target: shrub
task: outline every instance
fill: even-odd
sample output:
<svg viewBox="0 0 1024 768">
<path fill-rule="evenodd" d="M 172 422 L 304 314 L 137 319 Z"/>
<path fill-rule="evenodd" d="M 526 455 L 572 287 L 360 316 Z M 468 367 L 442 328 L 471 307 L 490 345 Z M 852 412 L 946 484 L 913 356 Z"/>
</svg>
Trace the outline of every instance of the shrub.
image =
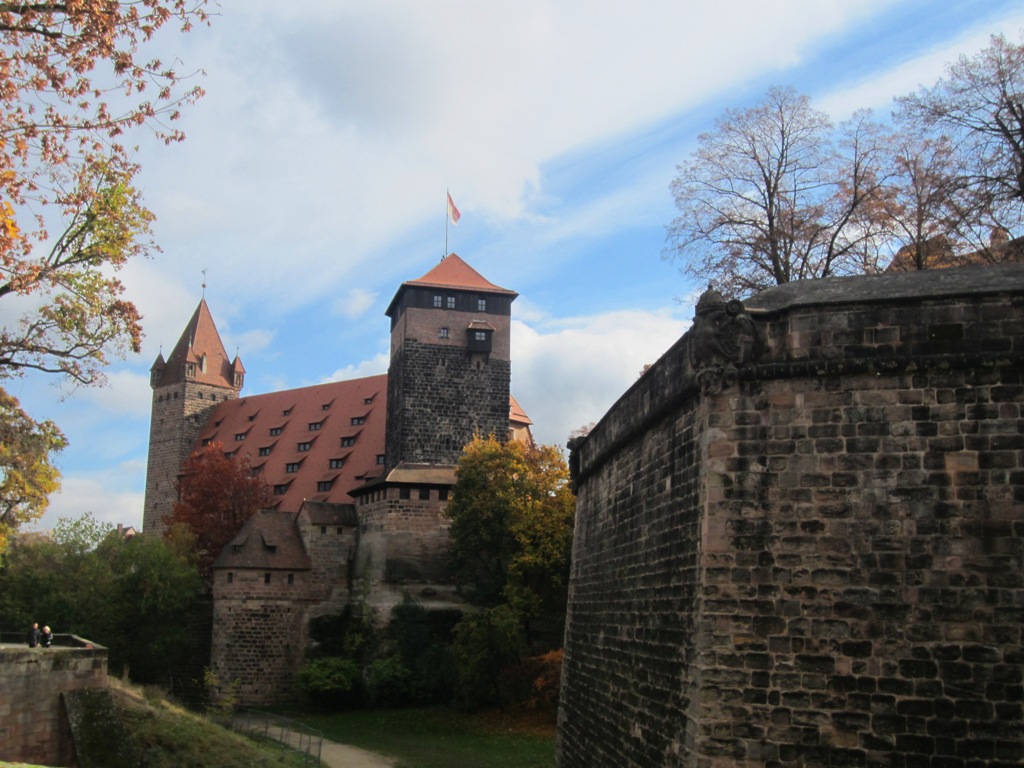
<svg viewBox="0 0 1024 768">
<path fill-rule="evenodd" d="M 542 655 L 528 658 L 521 664 L 511 666 L 502 671 L 499 677 L 499 695 L 503 708 L 513 708 L 531 711 L 552 712 L 557 711 L 560 689 L 560 677 L 564 651 L 558 649 Z"/>
<path fill-rule="evenodd" d="M 296 684 L 309 698 L 312 703 L 328 706 L 354 706 L 361 701 L 361 676 L 359 666 L 350 659 L 338 657 L 323 657 L 304 665 L 299 671 L 296 678 Z"/>
<path fill-rule="evenodd" d="M 365 682 L 368 700 L 373 706 L 398 707 L 416 703 L 415 698 L 412 673 L 402 663 L 400 658 L 395 655 L 385 658 L 376 660 L 367 667 L 365 673 Z"/>
</svg>

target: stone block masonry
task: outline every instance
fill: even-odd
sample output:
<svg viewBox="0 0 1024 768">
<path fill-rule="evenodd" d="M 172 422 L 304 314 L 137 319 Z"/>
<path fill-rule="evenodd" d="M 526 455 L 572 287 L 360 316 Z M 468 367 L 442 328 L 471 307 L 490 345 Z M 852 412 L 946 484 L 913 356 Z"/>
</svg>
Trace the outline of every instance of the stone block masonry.
<svg viewBox="0 0 1024 768">
<path fill-rule="evenodd" d="M 793 283 L 729 306 L 706 294 L 692 329 L 618 402 L 572 455 L 578 501 L 557 754 L 559 766 L 869 766 L 963 768 L 1022 765 L 1024 756 L 1024 267 L 1007 266 Z"/>
</svg>

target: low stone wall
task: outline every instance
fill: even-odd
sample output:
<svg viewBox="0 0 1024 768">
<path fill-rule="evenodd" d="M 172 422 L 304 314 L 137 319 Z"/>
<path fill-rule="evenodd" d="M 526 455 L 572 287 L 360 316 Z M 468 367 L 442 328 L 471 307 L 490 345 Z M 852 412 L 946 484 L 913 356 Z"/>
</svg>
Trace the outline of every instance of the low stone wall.
<svg viewBox="0 0 1024 768">
<path fill-rule="evenodd" d="M 578 499 L 557 752 L 558 766 L 741 766 L 1008 766 L 1024 759 L 1024 269 L 1010 266 L 817 281 L 774 288 L 741 305 L 705 294 L 692 329 L 626 393 L 572 454 Z"/>
<path fill-rule="evenodd" d="M 69 765 L 73 755 L 70 733 L 62 717 L 61 695 L 66 692 L 105 687 L 107 683 L 107 650 L 73 636 L 59 635 L 55 637 L 55 645 L 49 648 L 18 647 L 12 643 L 24 642 L 20 636 L 9 637 L 5 634 L 0 639 L 5 644 L 0 646 L 0 760 L 17 761 L 48 765 Z"/>
</svg>

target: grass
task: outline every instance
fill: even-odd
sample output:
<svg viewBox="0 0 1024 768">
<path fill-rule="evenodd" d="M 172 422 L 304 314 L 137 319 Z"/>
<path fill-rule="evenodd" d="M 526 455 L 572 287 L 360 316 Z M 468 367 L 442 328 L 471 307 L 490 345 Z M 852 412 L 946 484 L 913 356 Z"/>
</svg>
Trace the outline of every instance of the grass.
<svg viewBox="0 0 1024 768">
<path fill-rule="evenodd" d="M 451 768 L 456 765 L 477 768 L 551 768 L 554 764 L 554 725 L 550 716 L 546 718 L 507 715 L 500 713 L 462 713 L 443 708 L 423 709 L 363 710 L 323 715 L 306 713 L 292 716 L 321 731 L 326 739 L 362 748 L 398 759 L 398 768 Z"/>
</svg>

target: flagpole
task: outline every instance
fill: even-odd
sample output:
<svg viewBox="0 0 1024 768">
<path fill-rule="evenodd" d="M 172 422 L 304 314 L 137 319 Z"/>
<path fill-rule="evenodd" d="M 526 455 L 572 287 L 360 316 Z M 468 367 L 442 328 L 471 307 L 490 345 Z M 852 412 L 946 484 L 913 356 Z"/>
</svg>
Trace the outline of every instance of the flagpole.
<svg viewBox="0 0 1024 768">
<path fill-rule="evenodd" d="M 446 203 L 445 226 L 445 244 L 444 251 L 442 255 L 442 260 L 446 259 L 448 252 L 448 229 L 450 217 L 450 212 L 447 201 L 451 195 L 449 191 L 446 187 Z"/>
</svg>

